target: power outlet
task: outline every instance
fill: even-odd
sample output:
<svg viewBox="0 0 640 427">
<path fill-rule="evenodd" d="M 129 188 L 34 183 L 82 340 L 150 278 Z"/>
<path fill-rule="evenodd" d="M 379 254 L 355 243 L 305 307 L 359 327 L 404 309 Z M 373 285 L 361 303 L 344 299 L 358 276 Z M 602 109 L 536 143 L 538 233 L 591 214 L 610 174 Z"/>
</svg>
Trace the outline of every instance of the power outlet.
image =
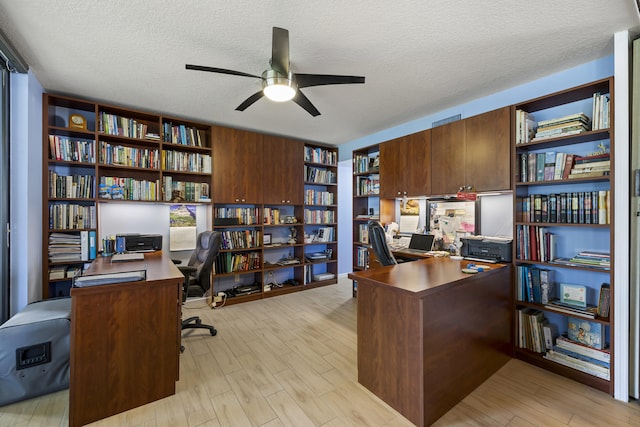
<svg viewBox="0 0 640 427">
<path fill-rule="evenodd" d="M 234 282 L 237 283 L 240 281 L 240 277 L 239 274 L 235 274 L 234 277 Z"/>
</svg>

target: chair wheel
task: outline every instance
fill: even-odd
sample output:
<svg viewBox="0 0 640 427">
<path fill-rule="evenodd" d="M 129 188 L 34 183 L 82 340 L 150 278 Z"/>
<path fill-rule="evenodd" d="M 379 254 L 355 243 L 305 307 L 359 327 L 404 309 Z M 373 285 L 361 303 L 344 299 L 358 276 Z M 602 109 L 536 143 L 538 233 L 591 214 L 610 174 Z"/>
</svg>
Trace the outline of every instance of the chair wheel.
<svg viewBox="0 0 640 427">
<path fill-rule="evenodd" d="M 217 331 L 216 329 L 212 329 L 210 330 L 211 336 L 215 336 L 217 335 Z"/>
</svg>

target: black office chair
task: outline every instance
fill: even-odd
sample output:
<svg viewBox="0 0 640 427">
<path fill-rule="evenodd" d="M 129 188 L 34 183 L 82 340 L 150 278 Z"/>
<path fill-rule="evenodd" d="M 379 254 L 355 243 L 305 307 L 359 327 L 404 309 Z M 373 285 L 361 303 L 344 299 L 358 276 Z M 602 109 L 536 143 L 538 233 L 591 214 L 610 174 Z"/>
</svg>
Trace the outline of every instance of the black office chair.
<svg viewBox="0 0 640 427">
<path fill-rule="evenodd" d="M 387 245 L 385 230 L 379 221 L 371 220 L 368 223 L 368 233 L 370 249 L 369 252 L 369 268 L 374 268 L 380 266 L 394 265 L 399 264 Z"/>
<path fill-rule="evenodd" d="M 197 237 L 196 246 L 188 262 L 187 266 L 177 266 L 185 276 L 185 283 L 183 288 L 182 301 L 184 302 L 187 297 L 202 297 L 211 287 L 211 274 L 214 263 L 222 242 L 222 237 L 220 232 L 208 231 L 203 231 Z M 217 330 L 211 325 L 203 324 L 201 319 L 197 316 L 193 316 L 182 321 L 182 329 L 208 329 L 212 336 L 217 335 Z M 180 265 L 180 261 L 173 261 Z"/>
</svg>

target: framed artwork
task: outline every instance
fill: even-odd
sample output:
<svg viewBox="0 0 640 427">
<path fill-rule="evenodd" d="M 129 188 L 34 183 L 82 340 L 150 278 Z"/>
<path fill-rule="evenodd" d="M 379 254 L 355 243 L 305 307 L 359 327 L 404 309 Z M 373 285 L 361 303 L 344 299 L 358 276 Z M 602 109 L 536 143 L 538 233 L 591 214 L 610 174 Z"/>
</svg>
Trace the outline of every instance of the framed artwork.
<svg viewBox="0 0 640 427">
<path fill-rule="evenodd" d="M 587 293 L 586 286 L 582 285 L 578 285 L 562 283 L 560 285 L 560 297 L 562 303 L 568 304 L 580 307 L 586 307 L 587 303 L 586 301 L 587 297 Z"/>
<path fill-rule="evenodd" d="M 263 236 L 263 244 L 264 246 L 271 245 L 272 241 L 272 239 L 271 241 L 272 235 L 269 233 L 265 233 Z"/>
</svg>

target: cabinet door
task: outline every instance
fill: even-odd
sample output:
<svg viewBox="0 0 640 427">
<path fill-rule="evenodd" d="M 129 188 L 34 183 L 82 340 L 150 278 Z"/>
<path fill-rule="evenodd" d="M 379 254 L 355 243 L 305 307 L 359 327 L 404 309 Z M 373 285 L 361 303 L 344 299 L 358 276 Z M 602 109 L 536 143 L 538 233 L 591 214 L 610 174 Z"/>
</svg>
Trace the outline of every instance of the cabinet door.
<svg viewBox="0 0 640 427">
<path fill-rule="evenodd" d="M 213 127 L 213 191 L 212 198 L 214 202 L 223 203 L 245 202 L 250 203 L 262 203 L 263 140 L 262 135 L 256 133 L 228 128 Z"/>
<path fill-rule="evenodd" d="M 465 185 L 465 151 L 464 147 L 465 127 L 465 121 L 456 121 L 431 129 L 431 194 L 440 195 L 455 193 L 461 186 Z"/>
<path fill-rule="evenodd" d="M 302 142 L 274 136 L 264 135 L 263 158 L 264 167 L 263 174 L 263 202 L 269 204 L 302 204 L 304 188 L 304 171 L 303 166 L 304 146 Z"/>
<path fill-rule="evenodd" d="M 380 197 L 385 198 L 401 197 L 404 186 L 404 165 L 405 137 L 394 139 L 380 144 Z"/>
<path fill-rule="evenodd" d="M 385 142 L 380 145 L 380 192 L 382 198 L 393 198 L 405 196 L 420 196 L 429 195 L 431 188 L 431 131 L 427 130 Z"/>
<path fill-rule="evenodd" d="M 510 145 L 510 107 L 506 107 L 492 111 L 465 119 L 465 145 L 466 155 L 465 170 L 466 174 L 465 184 L 473 186 L 476 191 L 484 191 L 507 190 L 511 188 Z"/>
<path fill-rule="evenodd" d="M 431 193 L 431 179 L 432 175 L 431 160 L 431 130 L 427 130 L 404 137 L 404 149 L 402 153 L 405 163 L 404 168 L 406 172 L 399 171 L 404 175 L 404 191 L 406 191 L 408 196 L 423 196 Z"/>
</svg>

